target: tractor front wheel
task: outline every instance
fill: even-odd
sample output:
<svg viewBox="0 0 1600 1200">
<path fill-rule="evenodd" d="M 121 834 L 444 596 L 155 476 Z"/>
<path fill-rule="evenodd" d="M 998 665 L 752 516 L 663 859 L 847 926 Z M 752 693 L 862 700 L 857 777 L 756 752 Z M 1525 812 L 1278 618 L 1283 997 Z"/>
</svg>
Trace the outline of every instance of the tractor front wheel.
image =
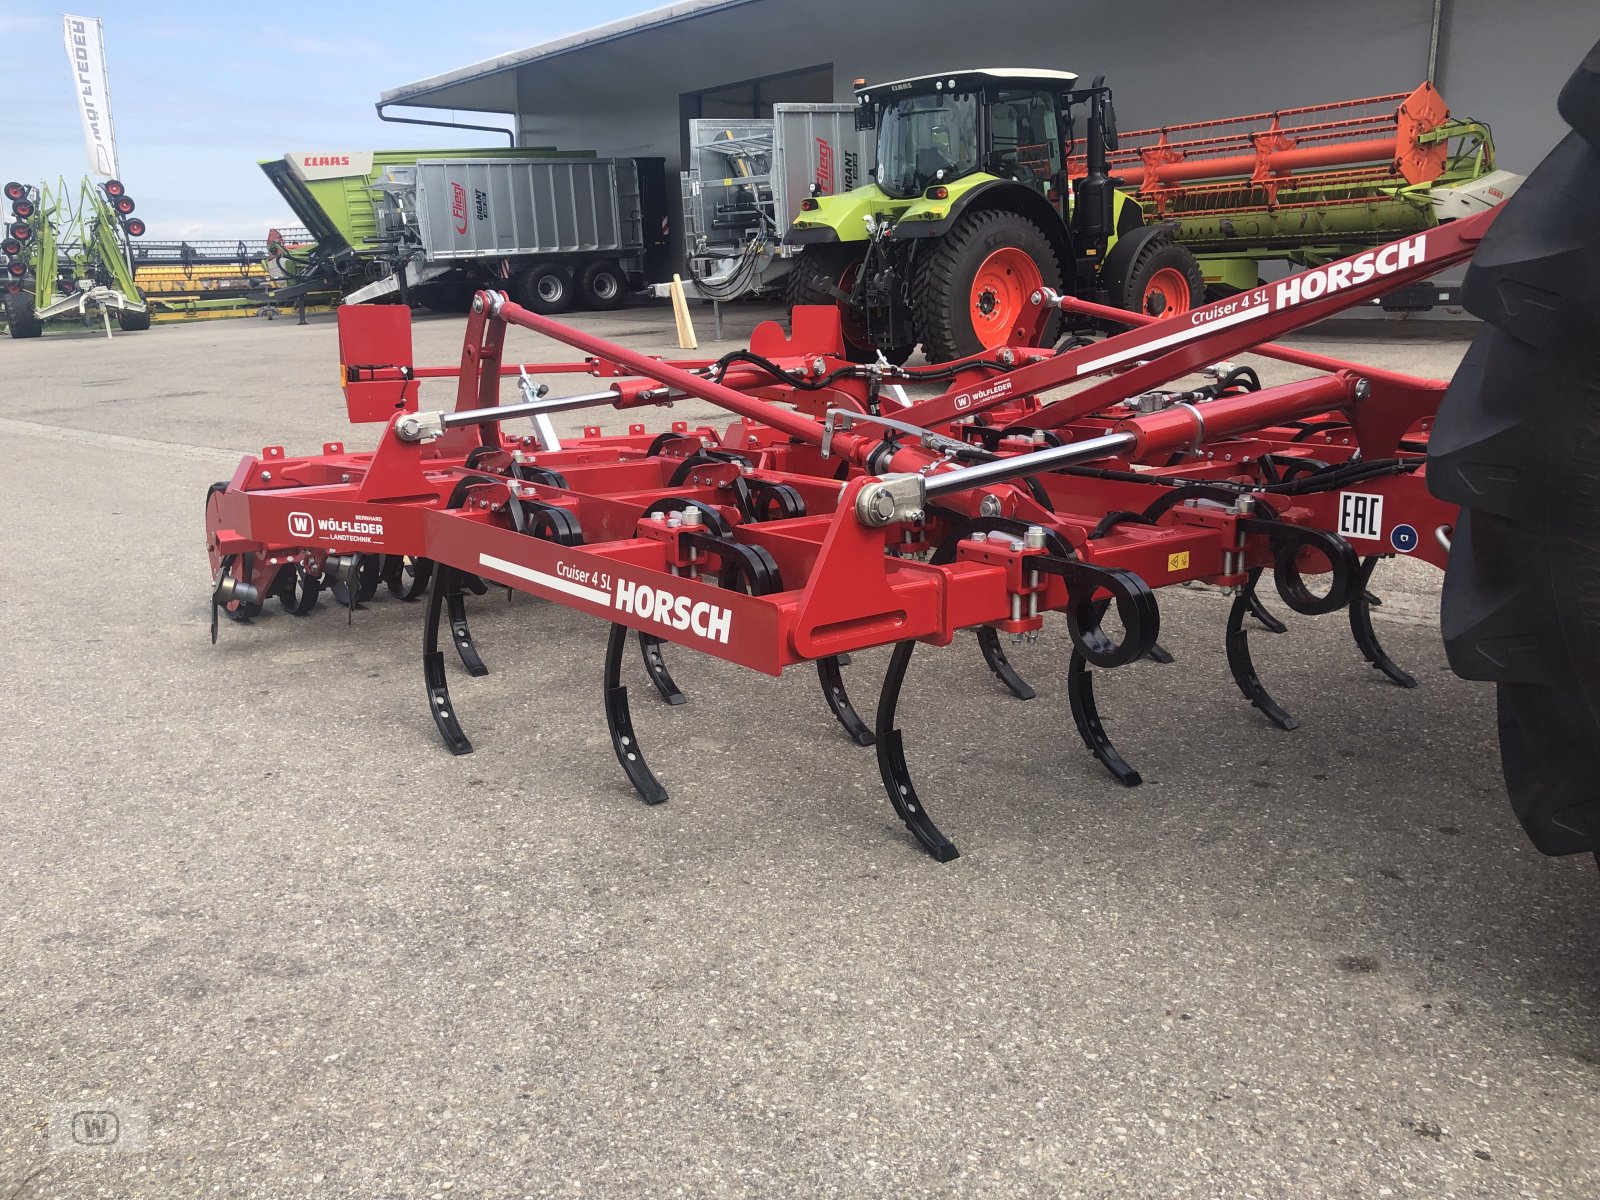
<svg viewBox="0 0 1600 1200">
<path fill-rule="evenodd" d="M 863 262 L 864 245 L 809 245 L 793 261 L 793 267 L 785 282 L 785 302 L 790 309 L 803 305 L 835 306 L 839 309 L 847 359 L 854 362 L 871 362 L 876 360 L 878 348 L 871 343 L 865 323 L 836 292 L 848 297 L 853 290 Z M 895 365 L 903 364 L 915 348 L 908 345 L 884 348 L 884 356 Z"/>
<path fill-rule="evenodd" d="M 915 287 L 917 328 L 929 362 L 944 362 L 1003 346 L 1032 344 L 1035 340 L 1030 296 L 1042 287 L 1061 289 L 1061 265 L 1044 231 L 1027 219 L 1010 211 L 992 210 L 965 215 L 947 235 L 932 245 L 918 272 Z"/>
<path fill-rule="evenodd" d="M 1159 318 L 1182 314 L 1207 302 L 1206 287 L 1202 271 L 1194 255 L 1185 247 L 1165 238 L 1158 238 L 1147 245 L 1139 255 L 1114 300 L 1118 307 Z"/>
</svg>

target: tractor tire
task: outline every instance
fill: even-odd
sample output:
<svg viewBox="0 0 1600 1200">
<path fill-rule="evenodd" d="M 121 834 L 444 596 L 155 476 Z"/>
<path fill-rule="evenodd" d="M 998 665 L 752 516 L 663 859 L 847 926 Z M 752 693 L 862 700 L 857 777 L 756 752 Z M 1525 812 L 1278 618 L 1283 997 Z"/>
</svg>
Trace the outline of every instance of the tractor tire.
<svg viewBox="0 0 1600 1200">
<path fill-rule="evenodd" d="M 1165 236 L 1155 238 L 1142 250 L 1112 298 L 1114 306 L 1155 317 L 1167 317 L 1180 314 L 1207 303 L 1209 297 L 1201 268 L 1195 256 L 1185 247 Z"/>
<path fill-rule="evenodd" d="M 614 260 L 602 259 L 588 262 L 578 271 L 575 282 L 579 302 L 586 308 L 599 311 L 613 310 L 621 307 L 626 303 L 628 292 L 626 277 L 619 265 Z"/>
<path fill-rule="evenodd" d="M 837 306 L 840 311 L 846 358 L 851 362 L 864 363 L 877 361 L 878 348 L 872 345 L 862 322 L 848 311 L 831 289 L 849 294 L 864 257 L 864 246 L 859 244 L 808 245 L 794 260 L 791 270 L 785 281 L 785 303 L 790 310 L 801 305 Z M 883 353 L 889 362 L 900 366 L 910 357 L 915 347 L 907 345 L 884 348 Z"/>
<path fill-rule="evenodd" d="M 32 294 L 23 292 L 6 294 L 6 313 L 9 334 L 12 338 L 21 339 L 41 337 L 43 330 L 43 323 L 35 314 L 34 298 Z"/>
<path fill-rule="evenodd" d="M 118 311 L 117 320 L 120 329 L 126 332 L 146 331 L 151 327 L 152 315 L 147 307 L 145 312 Z"/>
<path fill-rule="evenodd" d="M 1059 291 L 1062 285 L 1062 267 L 1050 242 L 1041 228 L 1016 213 L 993 209 L 964 215 L 946 236 L 931 243 L 915 278 L 916 329 L 929 362 L 941 363 L 1002 346 L 1029 344 L 1034 340 L 1029 320 L 1029 295 L 1043 285 Z"/>
<path fill-rule="evenodd" d="M 518 300 L 525 308 L 542 315 L 554 315 L 568 311 L 574 303 L 574 286 L 571 272 L 565 266 L 552 262 L 533 263 L 521 273 L 516 282 Z"/>
<path fill-rule="evenodd" d="M 1554 855 L 1600 850 L 1600 383 L 1600 224 L 1593 219 L 1593 196 L 1600 192 L 1600 52 L 1599 46 L 1562 92 L 1560 111 L 1573 130 L 1534 171 L 1504 207 L 1477 250 L 1464 282 L 1464 307 L 1485 321 L 1450 385 L 1431 436 L 1427 480 L 1435 496 L 1460 505 L 1443 585 L 1442 630 L 1450 665 L 1463 678 L 1496 683 L 1502 769 L 1511 805 L 1538 850 Z"/>
</svg>

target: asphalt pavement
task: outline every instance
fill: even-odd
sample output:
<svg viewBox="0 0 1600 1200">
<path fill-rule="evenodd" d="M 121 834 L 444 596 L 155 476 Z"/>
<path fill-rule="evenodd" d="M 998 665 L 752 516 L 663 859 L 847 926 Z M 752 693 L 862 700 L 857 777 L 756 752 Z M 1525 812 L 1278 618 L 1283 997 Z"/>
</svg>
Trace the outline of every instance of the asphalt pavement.
<svg viewBox="0 0 1600 1200">
<path fill-rule="evenodd" d="M 254 319 L 0 345 L 0 1197 L 984 1196 L 1001 1197 L 1586 1197 L 1600 1194 L 1599 876 L 1592 861 L 1540 857 L 1509 813 L 1497 768 L 1491 692 L 1448 673 L 1434 621 L 1438 576 L 1411 563 L 1379 569 L 1379 636 L 1421 686 L 1394 688 L 1360 658 L 1341 616 L 1293 619 L 1288 634 L 1253 639 L 1262 676 L 1303 727 L 1280 733 L 1237 695 L 1222 657 L 1226 598 L 1201 588 L 1162 593 L 1167 667 L 1146 661 L 1098 681 L 1104 721 L 1146 782 L 1121 790 L 1081 748 L 1065 706 L 1065 632 L 1006 647 L 1040 696 L 1021 704 L 998 687 L 970 635 L 915 656 L 901 710 L 909 760 L 930 810 L 964 855 L 940 866 L 919 852 L 885 802 L 872 753 L 845 740 L 805 670 L 775 680 L 679 650 L 670 658 L 689 705 L 658 706 L 630 657 L 638 732 L 672 799 L 656 809 L 638 802 L 613 758 L 599 701 L 604 628 L 586 616 L 521 595 L 473 601 L 474 631 L 493 673 L 451 682 L 475 754 L 455 759 L 438 742 L 422 691 L 419 608 L 382 596 L 347 620 L 331 603 L 302 619 L 275 610 L 209 641 L 204 489 L 262 446 L 373 445 L 378 427 L 345 425 L 333 321 Z M 1449 375 L 1466 342 L 1364 329 L 1303 344 L 1427 375 Z M 576 321 L 639 348 L 670 351 L 670 312 L 642 306 Z M 418 320 L 419 362 L 457 360 L 461 318 Z M 846 669 L 858 706 L 870 713 L 887 656 L 877 650 Z M 571 415 L 559 428 L 710 417 L 690 403 L 670 413 Z M 728 349 L 766 309 L 727 309 Z M 526 335 L 509 356 L 577 357 Z"/>
</svg>

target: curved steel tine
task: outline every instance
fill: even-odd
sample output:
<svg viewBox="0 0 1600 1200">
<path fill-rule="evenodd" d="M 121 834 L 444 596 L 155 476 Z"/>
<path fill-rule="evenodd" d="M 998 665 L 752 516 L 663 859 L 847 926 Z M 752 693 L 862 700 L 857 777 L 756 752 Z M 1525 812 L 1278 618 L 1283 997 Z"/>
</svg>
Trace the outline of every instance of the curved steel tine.
<svg viewBox="0 0 1600 1200">
<path fill-rule="evenodd" d="M 427 605 L 423 649 L 425 687 L 431 712 L 443 741 L 453 755 L 470 754 L 472 747 L 461 726 L 449 693 L 443 655 L 439 647 L 439 637 L 444 593 L 455 584 L 451 568 L 441 566 Z"/>
<path fill-rule="evenodd" d="M 875 738 L 853 706 L 846 691 L 840 667 L 839 656 L 831 656 L 817 660 L 818 675 L 826 702 L 846 734 L 859 746 L 870 746 L 874 744 Z"/>
<path fill-rule="evenodd" d="M 446 604 L 453 643 L 467 672 L 476 678 L 488 674 L 489 670 L 478 651 L 467 620 L 463 593 L 461 588 L 459 572 L 451 571 L 450 577 L 448 590 L 441 579 L 437 592 L 447 592 L 444 598 Z"/>
<path fill-rule="evenodd" d="M 1073 648 L 1068 675 L 1067 688 L 1072 714 L 1077 728 L 1087 748 L 1106 768 L 1117 782 L 1126 787 L 1133 787 L 1142 783 L 1142 776 L 1121 756 L 1105 731 L 1099 715 L 1093 689 L 1093 672 L 1080 652 Z"/>
<path fill-rule="evenodd" d="M 929 817 L 912 783 L 905 757 L 901 732 L 895 725 L 895 711 L 907 668 L 916 644 L 912 639 L 896 644 L 881 692 L 876 720 L 877 758 L 883 783 L 896 812 L 916 839 L 937 861 L 947 862 L 959 857 L 959 851 L 939 830 Z"/>
<path fill-rule="evenodd" d="M 1366 661 L 1401 688 L 1415 688 L 1418 681 L 1402 668 L 1386 653 L 1378 639 L 1371 620 L 1371 608 L 1382 603 L 1367 588 L 1380 556 L 1370 556 L 1363 560 L 1355 588 L 1355 594 L 1348 608 L 1349 623 L 1355 642 Z"/>
<path fill-rule="evenodd" d="M 1145 657 L 1154 662 L 1164 665 L 1172 665 L 1175 661 L 1175 657 L 1158 642 L 1155 642 Z"/>
<path fill-rule="evenodd" d="M 1257 567 L 1250 571 L 1247 583 L 1244 590 L 1248 598 L 1248 611 L 1267 631 L 1277 635 L 1287 632 L 1287 626 L 1267 608 L 1256 593 L 1256 588 L 1264 568 Z"/>
<path fill-rule="evenodd" d="M 1244 616 L 1250 609 L 1251 590 L 1248 586 L 1235 597 L 1227 622 L 1225 641 L 1227 661 L 1234 680 L 1247 700 L 1277 726 L 1286 731 L 1298 728 L 1299 722 L 1276 702 L 1264 687 L 1254 667 L 1249 647 L 1249 635 L 1243 627 Z"/>
<path fill-rule="evenodd" d="M 676 684 L 666 664 L 663 651 L 664 639 L 642 630 L 636 635 L 647 674 L 663 701 L 669 705 L 679 706 L 687 703 L 687 697 Z"/>
<path fill-rule="evenodd" d="M 617 758 L 632 785 L 646 804 L 653 805 L 664 802 L 669 798 L 666 790 L 645 762 L 631 719 L 627 690 L 621 683 L 621 664 L 628 631 L 626 626 L 613 622 L 608 640 L 603 677 L 603 699 L 608 729 Z"/>
<path fill-rule="evenodd" d="M 1027 701 L 1036 698 L 1036 692 L 1020 675 L 1011 664 L 999 640 L 999 633 L 991 626 L 980 626 L 977 630 L 977 640 L 988 667 L 1019 700 Z"/>
</svg>

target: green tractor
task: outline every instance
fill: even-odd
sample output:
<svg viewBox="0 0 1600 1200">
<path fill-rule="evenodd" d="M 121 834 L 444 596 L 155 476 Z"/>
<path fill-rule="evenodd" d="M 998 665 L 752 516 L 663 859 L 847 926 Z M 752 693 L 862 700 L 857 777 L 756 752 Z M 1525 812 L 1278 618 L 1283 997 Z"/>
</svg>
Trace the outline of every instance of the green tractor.
<svg viewBox="0 0 1600 1200">
<path fill-rule="evenodd" d="M 1076 88 L 1077 75 L 1061 71 L 984 69 L 940 74 L 857 88 L 857 126 L 878 131 L 874 182 L 838 196 L 813 195 L 805 201 L 785 240 L 802 248 L 788 281 L 789 304 L 838 304 L 851 357 L 903 363 L 920 343 L 930 361 L 939 362 L 1029 340 L 1029 296 L 1042 286 L 1154 316 L 1173 315 L 1205 302 L 1205 282 L 1195 254 L 1175 240 L 1172 224 L 1148 224 L 1138 200 L 1119 190 L 1106 168 L 1106 154 L 1118 146 L 1111 92 L 1098 77 L 1088 88 Z M 1068 182 L 1081 117 L 1085 174 Z"/>
</svg>

